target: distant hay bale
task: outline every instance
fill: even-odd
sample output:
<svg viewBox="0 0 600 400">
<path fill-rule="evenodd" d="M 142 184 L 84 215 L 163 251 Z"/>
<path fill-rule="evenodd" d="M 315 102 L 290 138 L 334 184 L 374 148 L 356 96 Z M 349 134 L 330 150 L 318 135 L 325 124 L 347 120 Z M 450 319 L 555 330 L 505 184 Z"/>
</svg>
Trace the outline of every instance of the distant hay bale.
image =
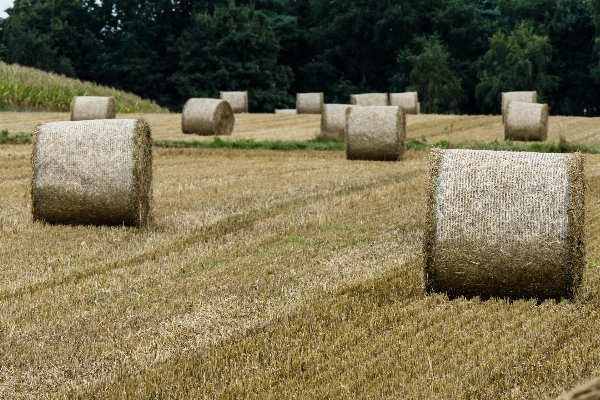
<svg viewBox="0 0 600 400">
<path fill-rule="evenodd" d="M 323 93 L 298 93 L 296 96 L 296 108 L 297 114 L 321 114 L 324 102 L 323 99 L 324 98 Z"/>
<path fill-rule="evenodd" d="M 293 115 L 297 114 L 297 113 L 296 109 L 276 109 L 275 112 L 275 114 L 280 114 Z"/>
<path fill-rule="evenodd" d="M 234 113 L 248 113 L 248 91 L 238 92 L 225 92 L 221 91 L 220 94 L 220 99 L 227 101 L 230 105 Z"/>
<path fill-rule="evenodd" d="M 391 93 L 389 96 L 390 106 L 399 106 L 403 108 L 406 114 L 419 114 L 418 92 L 406 92 L 404 93 Z"/>
<path fill-rule="evenodd" d="M 81 96 L 77 96 L 73 98 L 70 106 L 71 112 L 71 121 L 95 120 L 98 119 L 114 119 L 116 116 L 115 102 L 113 97 Z"/>
<path fill-rule="evenodd" d="M 365 106 L 388 106 L 389 104 L 388 93 L 367 93 L 365 94 L 351 94 L 350 98 L 350 102 L 352 105 Z"/>
<path fill-rule="evenodd" d="M 600 378 L 596 378 L 584 384 L 578 386 L 566 393 L 555 399 L 558 400 L 600 400 Z"/>
<path fill-rule="evenodd" d="M 519 92 L 502 92 L 502 118 L 503 124 L 505 121 L 508 104 L 512 101 L 524 102 L 531 103 L 537 103 L 537 91 L 521 91 Z"/>
<path fill-rule="evenodd" d="M 584 157 L 580 154 L 555 154 L 465 150 L 435 150 L 431 151 L 429 159 L 429 178 L 423 249 L 425 286 L 428 292 L 446 293 L 450 296 L 518 298 L 573 298 L 581 282 L 585 261 L 584 229 L 585 208 Z"/>
<path fill-rule="evenodd" d="M 404 111 L 399 107 L 379 106 L 368 106 L 366 107 L 349 107 L 346 111 L 346 155 L 348 160 L 372 160 L 395 161 L 404 159 L 405 150 L 406 122 Z"/>
<path fill-rule="evenodd" d="M 337 138 L 341 139 L 345 138 L 346 115 L 346 111 L 348 108 L 353 106 L 345 104 L 324 104 L 321 120 L 321 136 L 329 138 Z"/>
<path fill-rule="evenodd" d="M 68 122 L 54 122 L 36 126 L 33 138 L 31 194 L 33 220 L 59 224 L 124 225 L 142 227 L 148 224 L 151 215 L 152 141 L 149 125 L 142 119 L 117 119 Z"/>
<path fill-rule="evenodd" d="M 186 134 L 209 135 L 231 135 L 234 125 L 235 119 L 233 111 L 229 103 L 223 100 L 203 98 L 192 98 L 187 101 L 183 109 L 182 118 L 182 132 Z"/>
<path fill-rule="evenodd" d="M 549 114 L 547 104 L 542 104 L 521 102 L 511 101 L 508 106 L 505 123 L 505 140 L 540 141 L 546 141 L 548 133 L 548 122 Z"/>
</svg>

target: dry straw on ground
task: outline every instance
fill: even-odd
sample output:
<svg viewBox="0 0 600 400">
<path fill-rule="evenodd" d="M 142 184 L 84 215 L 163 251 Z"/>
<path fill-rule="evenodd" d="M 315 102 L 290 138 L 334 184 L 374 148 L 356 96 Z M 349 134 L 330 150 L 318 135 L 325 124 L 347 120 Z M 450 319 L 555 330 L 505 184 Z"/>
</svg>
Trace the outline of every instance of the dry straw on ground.
<svg viewBox="0 0 600 400">
<path fill-rule="evenodd" d="M 600 378 L 597 378 L 586 383 L 581 385 L 558 397 L 556 400 L 600 400 Z"/>
<path fill-rule="evenodd" d="M 323 108 L 323 112 L 321 120 L 321 136 L 329 138 L 345 138 L 346 110 L 353 106 L 345 104 L 325 104 Z"/>
<path fill-rule="evenodd" d="M 277 109 L 273 112 L 276 114 L 294 115 L 298 114 L 296 109 Z"/>
<path fill-rule="evenodd" d="M 248 91 L 229 92 L 225 92 L 221 91 L 220 94 L 220 99 L 227 101 L 230 105 L 234 113 L 248 113 Z"/>
<path fill-rule="evenodd" d="M 505 140 L 542 141 L 546 141 L 548 134 L 548 119 L 549 117 L 548 106 L 544 104 L 511 101 L 508 105 L 504 128 L 505 132 Z"/>
<path fill-rule="evenodd" d="M 71 121 L 93 120 L 98 119 L 114 119 L 116 115 L 115 101 L 113 97 L 85 96 L 77 96 L 73 98 L 71 105 Z"/>
<path fill-rule="evenodd" d="M 383 106 L 385 107 L 370 106 L 372 107 L 351 107 L 346 110 L 346 155 L 348 159 L 395 161 L 403 160 L 405 152 L 406 122 L 404 111 L 399 107 Z"/>
<path fill-rule="evenodd" d="M 32 179 L 30 189 L 33 219 L 50 223 L 92 225 L 124 225 L 142 227 L 146 225 L 150 217 L 150 204 L 152 176 L 152 141 L 150 128 L 143 119 L 120 119 L 49 123 L 36 127 L 33 140 L 32 163 Z"/>
<path fill-rule="evenodd" d="M 505 122 L 508 105 L 511 101 L 525 102 L 530 103 L 537 103 L 537 91 L 520 91 L 518 92 L 502 92 L 502 98 L 501 102 L 502 112 L 502 119 L 503 123 Z"/>
<path fill-rule="evenodd" d="M 322 112 L 324 102 L 323 98 L 323 93 L 297 93 L 296 98 L 296 108 L 297 114 L 321 114 Z"/>
<path fill-rule="evenodd" d="M 403 108 L 406 114 L 419 114 L 419 109 L 418 92 L 407 92 L 403 93 L 391 93 L 389 96 L 390 106 L 399 106 Z"/>
<path fill-rule="evenodd" d="M 182 116 L 182 132 L 186 134 L 209 135 L 231 135 L 234 126 L 235 118 L 234 113 L 229 103 L 223 100 L 204 98 L 192 98 L 187 101 L 183 109 Z"/>
<path fill-rule="evenodd" d="M 350 98 L 350 102 L 352 105 L 365 106 L 388 106 L 389 104 L 388 93 L 367 93 L 365 94 L 351 94 Z"/>
<path fill-rule="evenodd" d="M 445 293 L 451 296 L 471 296 L 513 298 L 573 298 L 581 281 L 585 260 L 583 229 L 585 212 L 584 199 L 584 168 L 582 154 L 551 154 L 458 150 L 433 150 L 430 154 L 430 169 L 424 243 L 424 275 L 427 291 Z"/>
</svg>

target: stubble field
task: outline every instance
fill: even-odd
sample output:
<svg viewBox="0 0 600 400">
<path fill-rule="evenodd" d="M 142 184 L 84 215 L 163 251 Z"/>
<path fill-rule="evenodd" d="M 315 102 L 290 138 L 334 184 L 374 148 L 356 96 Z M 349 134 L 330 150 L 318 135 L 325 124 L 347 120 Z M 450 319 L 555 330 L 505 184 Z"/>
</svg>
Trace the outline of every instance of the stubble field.
<svg viewBox="0 0 600 400">
<path fill-rule="evenodd" d="M 54 226 L 31 222 L 28 189 L 30 173 L 28 144 L 0 146 L 0 398 L 421 398 L 508 399 L 553 398 L 576 383 L 600 374 L 600 329 L 599 314 L 600 253 L 597 223 L 600 218 L 600 156 L 587 155 L 587 262 L 581 296 L 574 302 L 449 299 L 443 295 L 425 295 L 421 283 L 420 256 L 428 153 L 408 151 L 407 160 L 397 163 L 346 161 L 344 152 L 154 149 L 154 225 L 142 231 L 124 227 Z M 416 116 L 408 119 L 409 137 L 427 137 L 431 143 L 451 135 L 459 140 L 501 140 L 500 117 Z M 318 135 L 318 116 L 239 116 L 235 136 L 254 131 L 257 139 L 308 139 Z M 599 119 L 551 118 L 551 141 L 564 134 L 571 141 L 600 143 Z M 157 139 L 180 139 L 175 116 L 148 116 Z M 10 113 L 3 113 L 1 128 L 6 130 Z"/>
</svg>

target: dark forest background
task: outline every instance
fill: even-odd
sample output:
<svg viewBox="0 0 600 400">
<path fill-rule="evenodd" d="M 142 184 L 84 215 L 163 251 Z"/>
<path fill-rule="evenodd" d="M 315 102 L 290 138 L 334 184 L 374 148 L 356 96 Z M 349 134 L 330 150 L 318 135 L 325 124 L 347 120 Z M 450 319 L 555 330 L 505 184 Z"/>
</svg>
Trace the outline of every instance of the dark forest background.
<svg viewBox="0 0 600 400">
<path fill-rule="evenodd" d="M 7 18 L 0 21 L 0 59 L 129 91 L 176 111 L 190 97 L 217 97 L 220 90 L 249 90 L 251 111 L 257 112 L 295 106 L 294 93 L 324 91 L 326 102 L 348 103 L 350 93 L 418 91 L 424 113 L 500 113 L 500 92 L 517 90 L 537 90 L 541 101 L 549 103 L 553 115 L 600 115 L 600 0 L 266 0 L 244 1 L 218 0 L 16 0 Z"/>
</svg>

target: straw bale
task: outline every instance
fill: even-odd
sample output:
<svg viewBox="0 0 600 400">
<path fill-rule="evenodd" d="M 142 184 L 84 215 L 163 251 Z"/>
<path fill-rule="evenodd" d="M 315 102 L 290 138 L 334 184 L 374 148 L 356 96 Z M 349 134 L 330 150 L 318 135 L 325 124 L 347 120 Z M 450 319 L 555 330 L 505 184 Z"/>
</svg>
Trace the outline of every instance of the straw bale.
<svg viewBox="0 0 600 400">
<path fill-rule="evenodd" d="M 568 392 L 558 397 L 556 400 L 600 400 L 600 378 L 596 378 L 586 383 L 576 387 Z"/>
<path fill-rule="evenodd" d="M 406 122 L 404 111 L 400 107 L 382 106 L 384 107 L 370 106 L 366 107 L 349 107 L 346 111 L 346 157 L 350 159 L 396 161 L 404 159 L 405 150 Z"/>
<path fill-rule="evenodd" d="M 537 103 L 537 91 L 521 91 L 519 92 L 502 92 L 502 118 L 503 124 L 505 121 L 508 104 L 512 101 L 524 102 L 531 103 Z"/>
<path fill-rule="evenodd" d="M 296 106 L 297 114 L 321 114 L 322 112 L 324 102 L 323 97 L 323 93 L 297 93 L 296 98 Z"/>
<path fill-rule="evenodd" d="M 365 94 L 351 94 L 350 98 L 350 102 L 352 105 L 365 106 L 388 106 L 389 104 L 388 93 L 367 93 Z"/>
<path fill-rule="evenodd" d="M 116 115 L 115 101 L 113 97 L 83 96 L 77 96 L 73 98 L 70 106 L 71 112 L 71 121 L 93 120 L 98 119 L 115 119 Z"/>
<path fill-rule="evenodd" d="M 336 138 L 342 139 L 345 138 L 346 110 L 353 106 L 345 104 L 325 104 L 323 108 L 323 112 L 321 120 L 321 137 Z"/>
<path fill-rule="evenodd" d="M 234 113 L 229 103 L 223 100 L 204 98 L 191 98 L 186 103 L 183 109 L 182 118 L 182 132 L 186 134 L 211 135 L 231 135 L 234 125 L 235 120 Z"/>
<path fill-rule="evenodd" d="M 287 114 L 285 115 L 295 114 L 293 115 L 297 114 L 297 113 L 296 109 L 276 109 L 275 112 L 275 114 Z"/>
<path fill-rule="evenodd" d="M 544 141 L 547 139 L 548 131 L 548 117 L 549 119 L 548 107 L 546 104 L 542 104 L 521 102 L 511 101 L 508 106 L 504 128 L 505 132 L 505 140 Z"/>
<path fill-rule="evenodd" d="M 248 91 L 238 92 L 226 92 L 220 91 L 220 99 L 227 101 L 230 105 L 234 113 L 248 113 Z"/>
<path fill-rule="evenodd" d="M 583 233 L 585 212 L 584 197 L 584 160 L 581 154 L 554 154 L 464 150 L 436 150 L 430 152 L 430 166 L 424 238 L 424 278 L 427 291 L 446 293 L 450 296 L 520 298 L 574 298 L 581 281 L 585 260 L 585 249 Z"/>
<path fill-rule="evenodd" d="M 404 93 L 391 93 L 389 96 L 390 106 L 399 106 L 403 108 L 406 114 L 419 114 L 418 92 L 406 92 Z"/>
<path fill-rule="evenodd" d="M 149 126 L 144 119 L 116 119 L 69 122 L 54 122 L 36 126 L 33 138 L 31 195 L 33 220 L 61 224 L 122 225 L 141 227 L 148 225 L 151 214 L 152 152 L 152 140 Z"/>
</svg>

